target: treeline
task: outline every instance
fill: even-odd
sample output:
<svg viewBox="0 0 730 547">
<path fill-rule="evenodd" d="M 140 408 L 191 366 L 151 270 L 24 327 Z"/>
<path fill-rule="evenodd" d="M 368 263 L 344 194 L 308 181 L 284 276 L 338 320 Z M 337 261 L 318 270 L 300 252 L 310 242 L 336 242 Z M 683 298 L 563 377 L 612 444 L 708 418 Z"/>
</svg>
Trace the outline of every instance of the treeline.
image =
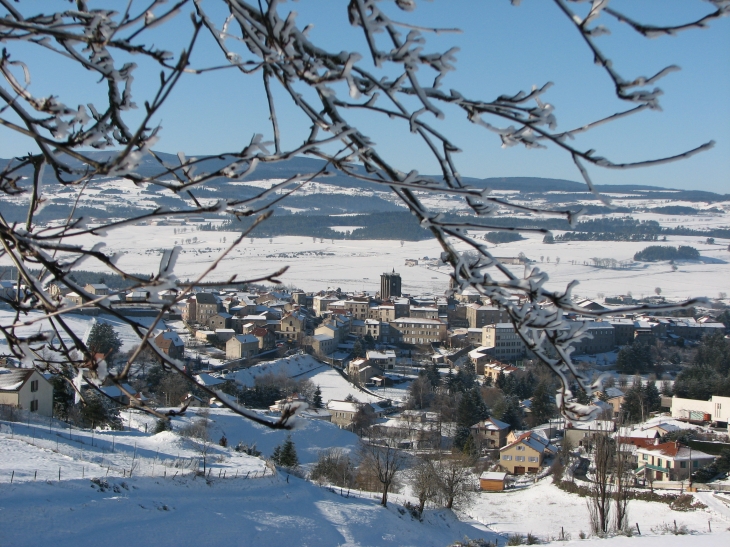
<svg viewBox="0 0 730 547">
<path fill-rule="evenodd" d="M 133 282 L 124 278 L 120 275 L 106 272 L 101 273 L 81 270 L 75 270 L 68 275 L 71 280 L 82 286 L 89 284 L 97 284 L 102 283 L 114 290 L 122 290 L 132 287 Z M 0 280 L 18 280 L 18 272 L 16 267 L 12 266 L 0 266 Z M 31 274 L 36 276 L 40 274 L 40 270 L 31 270 Z M 138 277 L 142 278 L 149 277 L 142 274 L 132 274 Z"/>
<path fill-rule="evenodd" d="M 705 213 L 722 213 L 723 211 L 715 207 L 702 210 L 687 206 L 678 206 L 665 206 L 652 208 L 647 210 L 647 212 L 671 215 L 695 215 Z"/>
<path fill-rule="evenodd" d="M 506 231 L 495 231 L 485 234 L 484 239 L 493 244 L 506 243 L 518 241 L 525 239 L 517 232 Z"/>
<path fill-rule="evenodd" d="M 326 239 L 398 239 L 412 241 L 418 241 L 430 238 L 430 232 L 420 226 L 417 220 L 412 214 L 405 212 L 394 212 L 392 213 L 377 213 L 349 216 L 345 217 L 324 215 L 309 215 L 299 214 L 274 217 L 255 227 L 250 236 L 260 238 L 286 236 L 302 236 Z M 247 219 L 242 221 L 233 220 L 217 225 L 207 224 L 201 225 L 200 230 L 235 231 L 242 231 L 251 225 L 252 221 Z M 343 225 L 358 226 L 358 228 L 344 232 L 338 232 L 330 228 Z"/>
<path fill-rule="evenodd" d="M 696 260 L 700 258 L 699 251 L 693 247 L 687 246 L 681 246 L 677 247 L 669 246 L 649 246 L 633 255 L 635 261 L 651 262 L 665 260 Z"/>
<path fill-rule="evenodd" d="M 278 215 L 259 225 L 251 232 L 251 236 L 259 238 L 286 236 L 300 236 L 327 239 L 398 239 L 410 241 L 418 241 L 430 238 L 430 232 L 422 227 L 411 213 L 404 211 L 393 211 L 352 215 L 347 217 L 305 213 Z M 730 229 L 692 230 L 682 227 L 664 228 L 655 220 L 642 221 L 630 217 L 622 218 L 592 219 L 581 222 L 572 230 L 566 220 L 557 218 L 545 219 L 526 217 L 501 217 L 485 220 L 485 226 L 497 228 L 521 228 L 542 229 L 566 232 L 555 237 L 555 241 L 656 241 L 669 235 L 687 235 L 730 238 Z M 251 226 L 253 219 L 235 219 L 219 224 L 202 224 L 199 229 L 206 231 L 241 231 Z M 516 241 L 523 237 L 518 233 L 498 231 L 490 231 L 483 237 L 492 243 L 502 243 Z M 454 213 L 444 214 L 445 221 L 456 222 L 464 220 L 462 216 Z M 343 225 L 358 226 L 359 228 L 344 232 L 336 232 L 330 228 Z"/>
<path fill-rule="evenodd" d="M 554 237 L 554 241 L 656 241 L 659 236 L 655 234 L 633 234 L 621 233 L 599 232 L 567 232 Z"/>
</svg>

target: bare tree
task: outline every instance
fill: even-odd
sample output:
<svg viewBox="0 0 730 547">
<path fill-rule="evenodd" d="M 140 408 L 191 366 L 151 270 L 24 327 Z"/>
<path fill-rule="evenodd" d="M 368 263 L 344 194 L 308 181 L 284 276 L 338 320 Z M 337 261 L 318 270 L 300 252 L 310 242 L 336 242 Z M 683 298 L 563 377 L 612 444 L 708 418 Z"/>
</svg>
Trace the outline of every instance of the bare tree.
<svg viewBox="0 0 730 547">
<path fill-rule="evenodd" d="M 610 524 L 611 503 L 613 499 L 613 490 L 614 486 L 613 475 L 614 457 L 613 440 L 604 434 L 597 434 L 594 438 L 595 447 L 593 452 L 595 468 L 588 496 L 586 500 L 589 511 L 590 522 L 593 534 L 604 535 L 609 532 Z"/>
<path fill-rule="evenodd" d="M 327 482 L 342 487 L 351 487 L 354 482 L 354 467 L 351 458 L 340 447 L 331 447 L 321 451 L 318 455 L 318 459 L 310 474 L 310 478 L 323 484 Z"/>
<path fill-rule="evenodd" d="M 424 457 L 419 459 L 411 471 L 411 484 L 413 492 L 419 501 L 418 513 L 422 515 L 426 502 L 436 498 L 439 491 L 439 483 L 436 471 L 433 462 L 429 459 Z"/>
<path fill-rule="evenodd" d="M 388 494 L 392 487 L 398 475 L 404 467 L 406 461 L 405 456 L 401 450 L 392 446 L 388 443 L 381 445 L 367 443 L 363 443 L 361 447 L 361 461 L 360 466 L 376 477 L 382 488 L 381 505 L 387 506 Z"/>
<path fill-rule="evenodd" d="M 563 290 L 548 290 L 546 274 L 535 267 L 518 276 L 491 254 L 477 232 L 506 229 L 488 222 L 497 211 L 507 209 L 577 220 L 577 213 L 528 207 L 464 184 L 454 156 L 460 147 L 435 124 L 447 111 L 460 110 L 466 121 L 496 134 L 502 145 L 535 148 L 553 145 L 573 161 L 589 190 L 606 203 L 593 186 L 586 167 L 613 169 L 641 167 L 686 158 L 712 146 L 710 142 L 671 156 L 634 162 L 615 161 L 575 144 L 574 138 L 600 125 L 658 107 L 661 90 L 652 86 L 675 66 L 648 77 L 625 78 L 597 44 L 613 24 L 624 24 L 641 36 L 652 37 L 700 28 L 730 12 L 729 0 L 710 0 L 712 9 L 698 19 L 671 26 L 646 24 L 597 0 L 579 14 L 570 1 L 554 0 L 555 8 L 565 16 L 614 87 L 616 97 L 629 106 L 615 114 L 588 121 L 566 131 L 558 131 L 555 107 L 544 99 L 550 84 L 491 99 L 471 98 L 455 89 L 445 92 L 441 85 L 454 66 L 455 50 L 431 51 L 426 36 L 453 29 L 425 29 L 392 15 L 392 10 L 414 10 L 415 1 L 352 0 L 342 4 L 341 19 L 362 32 L 369 60 L 343 43 L 330 51 L 309 39 L 307 27 L 280 1 L 220 0 L 224 14 L 198 0 L 179 0 L 168 6 L 161 0 L 96 9 L 79 0 L 73 8 L 38 14 L 35 3 L 0 2 L 0 39 L 3 43 L 0 127 L 26 142 L 31 153 L 13 160 L 0 171 L 0 193 L 27 198 L 26 222 L 10 222 L 0 213 L 0 254 L 17 268 L 20 280 L 16 298 L 6 300 L 15 309 L 15 319 L 0 326 L 13 355 L 42 369 L 77 377 L 83 369 L 127 393 L 124 386 L 138 353 L 150 347 L 161 360 L 180 373 L 182 365 L 155 346 L 152 336 L 163 317 L 192 292 L 194 287 L 267 280 L 277 283 L 284 269 L 249 279 L 212 279 L 213 270 L 272 212 L 272 206 L 330 169 L 391 190 L 438 240 L 456 288 L 472 287 L 508 312 L 526 346 L 553 369 L 562 382 L 557 402 L 566 417 L 582 418 L 586 409 L 568 401 L 569 387 L 574 380 L 590 395 L 594 385 L 570 360 L 571 345 L 585 336 L 585 329 L 569 329 L 563 315 L 571 311 L 599 316 L 606 312 L 577 309 L 571 299 L 572 283 Z M 214 158 L 193 158 L 180 151 L 176 162 L 166 162 L 153 149 L 165 132 L 156 120 L 184 76 L 201 78 L 223 68 L 261 82 L 271 125 L 244 142 L 232 142 Z M 143 277 L 119 266 L 114 256 L 82 243 L 85 237 L 97 237 L 102 244 L 108 231 L 166 216 L 183 217 L 224 212 L 234 219 L 255 218 L 197 277 L 183 284 L 174 274 L 180 246 L 163 251 L 157 273 Z M 153 185 L 166 195 L 183 197 L 187 204 L 177 210 L 157 208 L 90 225 L 74 206 L 61 225 L 43 226 L 36 217 L 47 202 L 43 185 L 54 184 L 75 190 L 79 198 L 98 177 L 126 179 L 140 186 Z M 65 318 L 65 314 L 90 307 L 126 322 L 140 338 L 140 345 L 115 374 L 105 370 Z M 356 126 L 357 111 L 376 119 L 396 120 L 424 143 L 441 171 L 437 177 L 425 177 L 409 166 L 389 163 L 370 136 Z M 301 154 L 324 160 L 320 169 L 292 177 L 254 195 L 217 202 L 201 200 L 199 191 L 213 180 L 238 180 L 254 171 L 259 163 L 282 162 Z M 73 280 L 70 272 L 85 260 L 96 270 L 122 275 L 133 289 L 144 290 L 159 313 L 151 325 L 123 315 L 105 299 L 89 292 Z M 79 76 L 78 95 L 63 101 L 55 90 L 54 74 L 34 70 L 37 58 L 60 59 L 70 67 L 67 79 Z M 286 98 L 304 116 L 304 138 L 287 148 L 283 135 L 275 98 Z M 455 222 L 430 209 L 423 195 L 433 192 L 463 199 L 473 217 Z M 224 394 L 201 385 L 197 387 L 239 414 L 270 427 L 289 427 L 290 412 L 273 422 L 241 407 Z M 210 37 L 220 51 L 221 59 L 198 67 L 193 55 L 203 33 Z M 141 64 L 156 80 L 148 82 L 137 113 L 131 85 Z M 77 292 L 82 303 L 71 305 L 48 292 L 52 282 Z M 179 39 L 184 23 L 190 25 L 186 45 L 177 56 L 157 44 Z M 44 320 L 50 331 L 26 336 L 18 328 Z M 89 103 L 83 83 L 101 86 L 103 100 Z M 158 168 L 140 169 L 141 160 L 152 156 Z M 183 23 L 166 33 L 168 23 L 185 12 Z M 161 290 L 175 289 L 175 299 L 160 298 Z M 546 233 L 523 225 L 515 230 Z M 611 312 L 647 309 L 641 306 Z M 467 245 L 471 255 L 458 250 Z M 155 411 L 135 400 L 145 411 Z"/>
<path fill-rule="evenodd" d="M 189 424 L 180 430 L 181 435 L 190 439 L 195 443 L 196 449 L 203 461 L 203 474 L 206 474 L 207 464 L 207 457 L 212 447 L 213 442 L 210 433 L 211 423 L 209 417 L 209 412 L 206 408 L 198 412 L 197 417 Z"/>
<path fill-rule="evenodd" d="M 631 461 L 631 454 L 621 442 L 620 432 L 615 441 L 615 456 L 614 483 L 615 487 L 614 498 L 614 519 L 616 531 L 622 532 L 629 527 L 628 516 L 628 506 L 631 495 L 631 487 L 634 480 L 634 476 Z"/>
<path fill-rule="evenodd" d="M 434 463 L 434 467 L 439 487 L 439 493 L 443 501 L 444 505 L 447 509 L 453 509 L 454 505 L 458 506 L 468 503 L 475 490 L 474 481 L 474 475 L 471 469 L 473 462 L 467 455 L 459 454 L 453 456 L 441 459 Z"/>
<path fill-rule="evenodd" d="M 432 398 L 432 386 L 430 381 L 424 374 L 416 378 L 411 384 L 408 389 L 408 403 L 409 407 L 417 409 L 423 409 L 427 408 Z"/>
</svg>

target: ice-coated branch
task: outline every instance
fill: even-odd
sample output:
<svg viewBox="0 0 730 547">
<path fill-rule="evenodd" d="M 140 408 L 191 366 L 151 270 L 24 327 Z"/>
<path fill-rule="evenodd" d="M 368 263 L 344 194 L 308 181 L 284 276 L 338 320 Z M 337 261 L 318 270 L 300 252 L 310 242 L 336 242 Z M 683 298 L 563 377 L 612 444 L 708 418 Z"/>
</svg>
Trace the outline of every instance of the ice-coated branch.
<svg viewBox="0 0 730 547">
<path fill-rule="evenodd" d="M 559 216 L 573 224 L 581 213 L 527 206 L 464 184 L 456 160 L 461 134 L 448 134 L 437 121 L 455 109 L 505 147 L 554 147 L 565 153 L 594 195 L 589 169 L 626 169 L 685 159 L 712 146 L 712 142 L 661 158 L 625 163 L 573 145 L 575 135 L 587 135 L 594 128 L 658 107 L 662 90 L 651 86 L 677 67 L 671 66 L 651 75 L 625 79 L 597 43 L 611 28 L 601 20 L 626 25 L 648 38 L 701 27 L 730 12 L 730 0 L 708 0 L 715 10 L 692 21 L 664 27 L 643 23 L 596 0 L 578 16 L 570 0 L 552 0 L 582 39 L 594 62 L 604 69 L 618 98 L 632 105 L 612 115 L 597 117 L 567 131 L 557 131 L 559 108 L 548 101 L 551 83 L 490 98 L 473 97 L 444 85 L 456 67 L 456 48 L 433 51 L 427 38 L 457 29 L 426 28 L 408 21 L 416 1 L 351 0 L 340 7 L 340 20 L 362 34 L 364 53 L 343 42 L 330 50 L 310 39 L 309 26 L 299 24 L 297 14 L 281 1 L 220 0 L 222 12 L 199 0 L 131 2 L 93 9 L 78 1 L 76 9 L 37 14 L 28 5 L 0 0 L 0 130 L 26 141 L 33 151 L 0 169 L 0 200 L 28 196 L 27 214 L 22 224 L 9 222 L 0 209 L 0 258 L 16 266 L 21 280 L 14 298 L 4 298 L 15 319 L 0 327 L 14 356 L 30 364 L 77 379 L 82 371 L 107 379 L 122 389 L 135 359 L 148 348 L 169 369 L 183 375 L 180 365 L 154 345 L 154 326 L 196 288 L 244 281 L 213 279 L 216 268 L 256 225 L 270 217 L 273 207 L 308 183 L 336 171 L 363 182 L 378 184 L 392 192 L 432 234 L 443 250 L 442 259 L 451 266 L 453 284 L 459 289 L 471 287 L 506 311 L 526 346 L 553 370 L 562 384 L 557 400 L 564 415 L 574 420 L 590 416 L 594 410 L 571 402 L 570 386 L 576 383 L 589 394 L 596 386 L 571 361 L 572 345 L 587 335 L 586 327 L 566 321 L 567 312 L 599 317 L 603 314 L 574 307 L 570 283 L 564 291 L 548 290 L 546 273 L 530 266 L 521 277 L 502 264 L 472 232 L 487 230 L 544 231 L 492 226 L 489 218 L 503 210 L 517 210 L 537 216 Z M 201 78 L 225 68 L 261 86 L 268 118 L 266 127 L 252 128 L 250 141 L 229 143 L 212 157 L 194 158 L 184 151 L 169 165 L 153 149 L 164 135 L 158 116 L 184 78 Z M 175 249 L 164 252 L 158 274 L 144 278 L 117 265 L 116 257 L 104 253 L 101 245 L 85 246 L 80 238 L 95 236 L 102 244 L 106 233 L 134 223 L 170 216 L 186 217 L 206 213 L 257 218 L 190 283 L 180 283 L 175 274 Z M 76 210 L 90 183 L 100 176 L 122 178 L 188 200 L 189 207 L 174 211 L 161 208 L 91 225 Z M 140 343 L 117 374 L 106 373 L 86 343 L 69 327 L 64 315 L 89 307 L 115 316 L 135 331 Z M 98 269 L 120 275 L 135 289 L 147 291 L 157 313 L 152 326 L 145 326 L 74 283 L 70 273 L 85 261 L 93 261 Z M 283 162 L 303 154 L 326 162 L 320 170 L 295 176 L 253 195 L 210 204 L 199 199 L 199 190 L 217 180 L 238 181 L 253 174 L 259 164 Z M 388 122 L 420 139 L 439 167 L 438 177 L 424 177 L 412 166 L 386 160 L 373 137 L 357 126 L 361 115 Z M 55 91 L 53 77 L 35 70 L 32 55 L 62 59 L 95 78 L 104 91 L 96 103 Z M 38 222 L 49 172 L 55 183 L 78 193 L 67 219 L 59 225 L 45 226 Z M 439 193 L 463 199 L 470 215 L 462 221 L 447 220 L 429 208 L 424 197 Z M 267 421 L 206 387 L 195 385 L 233 411 L 270 427 L 289 427 L 289 412 L 277 422 Z M 182 51 L 176 55 L 165 48 L 165 31 L 172 24 L 187 30 Z M 48 288 L 53 281 L 77 292 L 83 302 L 74 306 L 50 295 Z M 293 107 L 305 121 L 303 135 L 296 143 L 286 131 L 296 120 L 281 117 Z M 44 319 L 52 331 L 24 337 L 17 330 Z M 151 82 L 136 82 L 142 65 L 160 75 Z M 212 41 L 215 58 L 196 54 L 203 39 Z M 138 168 L 147 154 L 157 160 L 155 172 Z M 284 269 L 246 281 L 277 281 Z M 163 289 L 175 289 L 175 298 L 163 301 L 156 294 Z M 143 410 L 155 412 L 142 402 L 133 403 Z M 621 311 L 646 311 L 646 305 Z M 399 9 L 397 21 L 388 14 Z"/>
</svg>

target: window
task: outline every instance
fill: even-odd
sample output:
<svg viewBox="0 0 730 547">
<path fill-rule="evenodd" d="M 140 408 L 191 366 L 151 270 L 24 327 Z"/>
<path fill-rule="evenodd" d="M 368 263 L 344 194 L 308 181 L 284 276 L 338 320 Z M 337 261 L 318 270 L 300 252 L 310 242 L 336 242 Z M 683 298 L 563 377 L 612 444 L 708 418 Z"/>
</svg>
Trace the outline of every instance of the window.
<svg viewBox="0 0 730 547">
<path fill-rule="evenodd" d="M 647 454 L 643 454 L 642 459 L 645 461 L 647 461 L 649 458 Z"/>
<path fill-rule="evenodd" d="M 659 466 L 662 466 L 662 460 L 661 458 L 657 458 L 657 464 L 655 465 Z"/>
<path fill-rule="evenodd" d="M 529 457 L 528 460 L 530 462 L 537 462 L 539 461 L 538 457 Z"/>
<path fill-rule="evenodd" d="M 39 383 L 38 380 L 32 380 L 30 384 L 30 388 L 31 392 L 37 392 Z"/>
<path fill-rule="evenodd" d="M 680 467 L 682 468 L 686 468 L 686 462 L 682 461 L 681 463 L 680 461 Z"/>
<path fill-rule="evenodd" d="M 30 411 L 32 412 L 36 412 L 38 409 L 38 400 L 32 400 L 30 406 Z"/>
<path fill-rule="evenodd" d="M 515 448 L 519 451 L 524 451 L 524 446 L 520 445 Z"/>
<path fill-rule="evenodd" d="M 516 456 L 515 459 L 516 461 L 523 462 L 525 461 L 525 456 Z"/>
<path fill-rule="evenodd" d="M 696 467 L 695 468 L 699 467 L 699 461 L 696 460 L 692 462 L 692 467 Z"/>
<path fill-rule="evenodd" d="M 512 460 L 512 456 L 508 455 L 504 455 L 502 458 L 503 460 L 508 461 Z"/>
</svg>

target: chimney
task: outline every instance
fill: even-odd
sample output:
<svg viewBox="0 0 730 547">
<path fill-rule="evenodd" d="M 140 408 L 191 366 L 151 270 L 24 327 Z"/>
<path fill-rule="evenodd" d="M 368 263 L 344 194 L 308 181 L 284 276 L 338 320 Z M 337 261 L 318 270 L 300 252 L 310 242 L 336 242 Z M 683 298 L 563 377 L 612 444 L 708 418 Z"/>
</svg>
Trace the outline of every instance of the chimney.
<svg viewBox="0 0 730 547">
<path fill-rule="evenodd" d="M 654 442 L 654 446 L 658 446 L 659 444 L 659 438 L 657 437 L 655 437 Z"/>
</svg>

